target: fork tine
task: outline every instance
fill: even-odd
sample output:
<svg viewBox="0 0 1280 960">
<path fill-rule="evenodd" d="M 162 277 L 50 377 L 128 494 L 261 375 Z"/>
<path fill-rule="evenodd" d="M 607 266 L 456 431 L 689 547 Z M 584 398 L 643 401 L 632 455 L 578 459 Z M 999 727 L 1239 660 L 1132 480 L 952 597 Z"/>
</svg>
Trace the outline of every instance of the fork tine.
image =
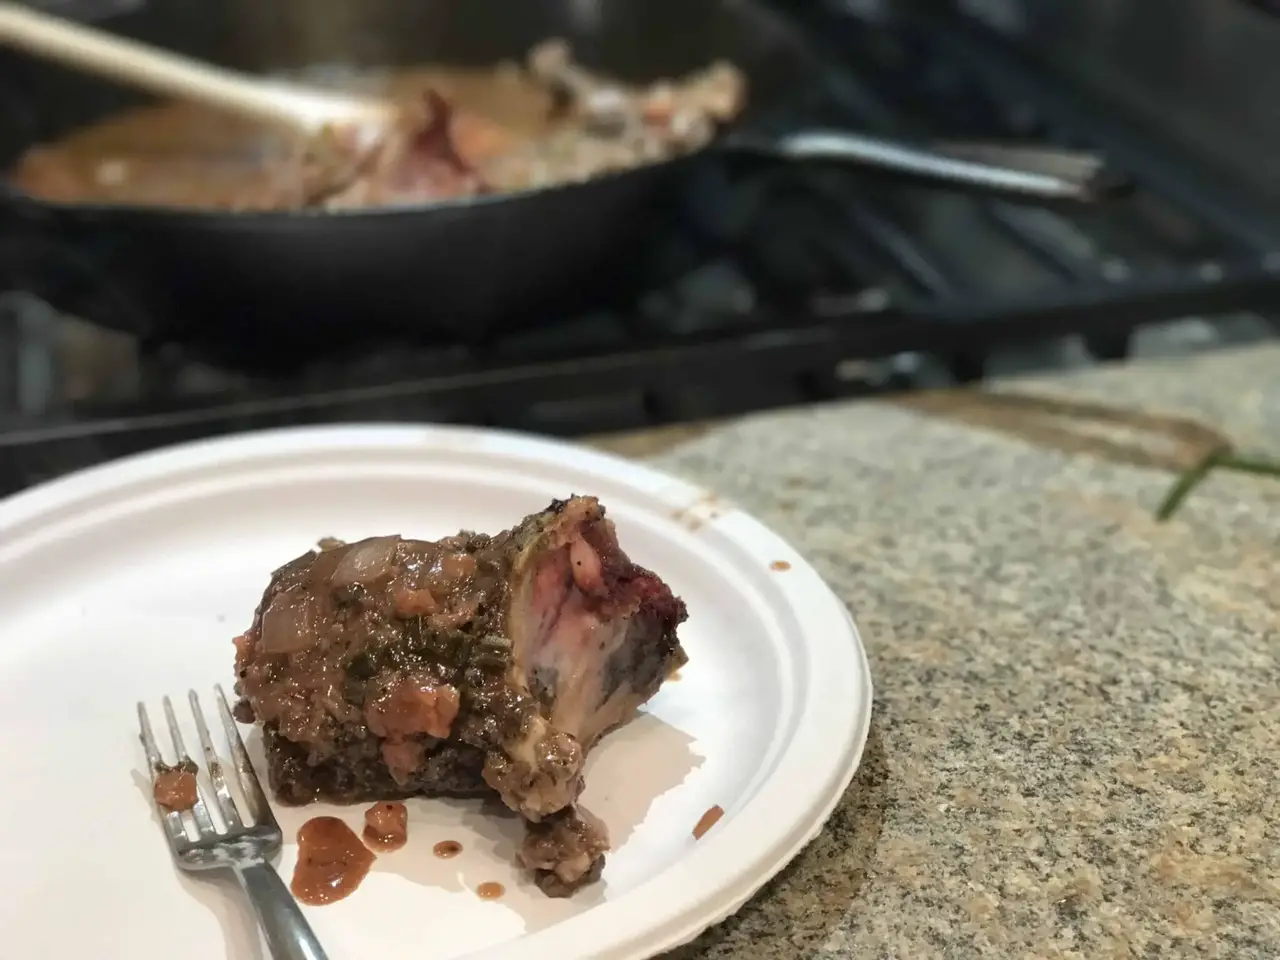
<svg viewBox="0 0 1280 960">
<path fill-rule="evenodd" d="M 140 728 L 140 738 L 144 747 L 151 776 L 153 787 L 157 776 L 166 769 L 152 730 L 145 704 L 140 701 L 137 705 Z M 180 812 L 166 810 L 156 803 L 153 796 L 153 803 L 160 815 L 171 845 L 177 850 L 189 842 Z"/>
<path fill-rule="evenodd" d="M 219 712 L 228 741 L 242 792 L 250 809 L 256 826 L 268 826 L 278 829 L 273 813 L 249 758 L 224 692 L 220 684 L 216 684 L 215 689 L 217 696 Z"/>
<path fill-rule="evenodd" d="M 243 826 L 237 807 L 228 787 L 221 761 L 214 745 L 195 690 L 189 690 L 189 703 L 196 722 L 198 733 L 206 760 L 207 769 L 218 803 L 218 807 L 224 823 L 228 830 L 238 829 Z"/>
<path fill-rule="evenodd" d="M 198 832 L 202 838 L 212 835 L 216 832 L 203 799 L 203 792 L 199 783 L 198 768 L 187 752 L 170 698 L 165 696 L 162 702 L 169 730 L 180 765 L 188 766 L 197 776 L 197 799 L 191 810 Z"/>
</svg>

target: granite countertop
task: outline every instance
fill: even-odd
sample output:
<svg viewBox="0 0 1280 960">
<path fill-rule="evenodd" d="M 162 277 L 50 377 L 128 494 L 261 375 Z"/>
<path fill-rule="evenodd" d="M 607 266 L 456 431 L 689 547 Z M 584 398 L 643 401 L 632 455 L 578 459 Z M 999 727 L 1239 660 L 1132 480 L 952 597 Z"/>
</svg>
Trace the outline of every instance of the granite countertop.
<svg viewBox="0 0 1280 960">
<path fill-rule="evenodd" d="M 736 916 L 670 958 L 1010 958 L 1280 957 L 1280 480 L 1215 471 L 1166 523 L 1153 517 L 1179 471 L 1199 460 L 1224 435 L 1242 451 L 1280 456 L 1280 346 L 999 384 L 988 391 L 843 404 L 757 416 L 727 425 L 601 439 L 602 446 L 641 456 L 735 500 L 799 546 L 852 608 L 868 649 L 877 691 L 872 732 L 856 779 L 822 836 Z M 1128 424 L 1107 408 L 1161 415 Z"/>
</svg>

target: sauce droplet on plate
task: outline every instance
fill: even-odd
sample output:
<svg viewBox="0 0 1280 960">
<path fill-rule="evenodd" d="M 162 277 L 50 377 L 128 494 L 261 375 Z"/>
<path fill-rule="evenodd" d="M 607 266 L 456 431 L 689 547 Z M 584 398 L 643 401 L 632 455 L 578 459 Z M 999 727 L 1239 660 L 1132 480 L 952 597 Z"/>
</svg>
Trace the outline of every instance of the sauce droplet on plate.
<svg viewBox="0 0 1280 960">
<path fill-rule="evenodd" d="M 695 839 L 699 839 L 719 821 L 725 812 L 718 804 L 708 809 L 702 816 L 694 827 L 692 832 Z"/>
<path fill-rule="evenodd" d="M 436 843 L 433 849 L 433 853 L 438 857 L 444 859 L 450 859 L 457 856 L 462 850 L 462 845 L 455 841 L 447 840 Z"/>
<path fill-rule="evenodd" d="M 407 840 L 407 810 L 404 804 L 399 802 L 379 802 L 366 809 L 363 837 L 366 844 L 378 851 L 392 851 L 403 847 Z"/>
<path fill-rule="evenodd" d="M 481 899 L 492 900 L 501 898 L 505 892 L 505 888 L 501 883 L 495 882 L 483 882 L 476 889 L 476 893 Z"/>
<path fill-rule="evenodd" d="M 164 770 L 155 777 L 153 788 L 153 795 L 156 803 L 164 809 L 171 812 L 181 812 L 192 808 L 198 800 L 198 784 L 194 770 L 182 765 Z"/>
<path fill-rule="evenodd" d="M 777 571 L 786 571 L 792 568 L 789 562 L 782 560 L 775 560 L 770 565 L 770 569 Z"/>
<path fill-rule="evenodd" d="M 307 821 L 298 831 L 298 856 L 290 887 L 299 902 L 315 906 L 331 903 L 349 896 L 356 889 L 367 874 L 376 858 L 361 842 L 353 830 L 337 817 L 321 816 Z"/>
</svg>

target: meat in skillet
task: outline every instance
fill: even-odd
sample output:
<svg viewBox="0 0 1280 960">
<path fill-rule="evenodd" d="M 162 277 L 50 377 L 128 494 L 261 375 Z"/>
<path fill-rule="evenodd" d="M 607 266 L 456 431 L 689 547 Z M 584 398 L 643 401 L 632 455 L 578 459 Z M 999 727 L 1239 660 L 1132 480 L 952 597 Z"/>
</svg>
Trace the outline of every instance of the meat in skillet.
<svg viewBox="0 0 1280 960">
<path fill-rule="evenodd" d="M 379 537 L 350 544 L 328 542 L 275 571 L 248 631 L 236 640 L 238 714 L 262 725 L 272 787 L 283 802 L 362 802 L 418 795 L 496 795 L 529 823 L 519 858 L 549 895 L 564 895 L 598 874 L 609 842 L 603 825 L 577 806 L 585 755 L 608 730 L 626 721 L 686 659 L 675 630 L 686 617 L 685 606 L 657 576 L 628 559 L 602 506 L 592 497 L 571 497 L 494 536 L 467 532 L 435 542 Z"/>
</svg>

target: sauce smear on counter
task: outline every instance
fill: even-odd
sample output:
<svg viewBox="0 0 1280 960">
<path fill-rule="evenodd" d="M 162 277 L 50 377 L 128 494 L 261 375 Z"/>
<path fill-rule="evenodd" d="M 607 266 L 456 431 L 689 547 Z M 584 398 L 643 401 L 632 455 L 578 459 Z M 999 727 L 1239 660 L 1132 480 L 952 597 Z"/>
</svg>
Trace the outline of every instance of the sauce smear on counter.
<svg viewBox="0 0 1280 960">
<path fill-rule="evenodd" d="M 292 892 L 300 902 L 315 906 L 331 903 L 346 897 L 356 889 L 367 874 L 376 858 L 361 842 L 359 837 L 342 820 L 335 817 L 321 816 L 308 821 L 299 829 L 297 837 L 299 849 L 291 885 Z"/>
<path fill-rule="evenodd" d="M 403 847 L 407 840 L 407 810 L 404 804 L 399 802 L 380 802 L 371 806 L 365 813 L 366 824 L 363 831 L 363 837 L 366 844 L 378 851 L 392 851 Z"/>
<path fill-rule="evenodd" d="M 476 893 L 481 899 L 492 900 L 501 898 L 505 892 L 505 888 L 501 883 L 493 882 L 483 882 L 476 889 Z"/>
</svg>

